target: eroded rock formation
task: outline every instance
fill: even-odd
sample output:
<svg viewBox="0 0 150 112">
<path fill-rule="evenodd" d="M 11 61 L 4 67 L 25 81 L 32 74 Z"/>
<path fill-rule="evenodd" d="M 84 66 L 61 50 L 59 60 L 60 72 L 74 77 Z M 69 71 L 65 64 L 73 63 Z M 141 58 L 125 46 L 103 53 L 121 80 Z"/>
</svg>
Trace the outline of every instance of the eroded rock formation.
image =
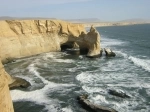
<svg viewBox="0 0 150 112">
<path fill-rule="evenodd" d="M 86 43 L 87 43 L 89 50 L 87 56 L 90 57 L 96 57 L 100 55 L 100 49 L 101 51 L 100 44 L 100 35 L 99 34 L 93 26 L 92 26 L 90 30 L 91 31 L 87 33 L 87 36 L 86 34 L 84 38 Z"/>
<path fill-rule="evenodd" d="M 0 112 L 13 112 L 13 108 L 12 104 L 8 87 L 8 85 L 13 83 L 14 81 L 5 71 L 5 70 L 1 62 L 6 63 L 16 58 L 24 57 L 38 54 L 46 52 L 61 51 L 61 45 L 66 44 L 74 43 L 74 42 L 78 45 L 80 49 L 87 49 L 88 51 L 87 57 L 88 56 L 93 57 L 99 55 L 100 53 L 100 36 L 98 32 L 92 27 L 89 33 L 86 33 L 84 26 L 80 24 L 73 24 L 59 20 L 9 20 L 5 21 L 0 21 L 0 74 Z"/>
<path fill-rule="evenodd" d="M 2 59 L 3 62 L 6 62 L 9 58 L 9 60 L 15 58 L 23 57 L 38 54 L 45 52 L 56 51 L 60 51 L 61 49 L 61 45 L 73 42 L 75 42 L 79 45 L 80 49 L 88 49 L 88 56 L 94 56 L 100 54 L 100 37 L 98 32 L 92 26 L 90 32 L 86 33 L 84 26 L 80 24 L 73 24 L 69 23 L 59 20 L 13 20 L 7 21 L 9 20 L 5 21 L 0 21 L 0 43 L 1 51 L 0 55 Z"/>
</svg>

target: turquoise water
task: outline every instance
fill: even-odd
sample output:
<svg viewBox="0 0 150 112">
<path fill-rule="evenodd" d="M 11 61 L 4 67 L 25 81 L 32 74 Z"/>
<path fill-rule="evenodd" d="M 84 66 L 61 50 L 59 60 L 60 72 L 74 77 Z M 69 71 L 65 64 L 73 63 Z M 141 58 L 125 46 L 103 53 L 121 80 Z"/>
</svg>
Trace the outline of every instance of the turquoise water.
<svg viewBox="0 0 150 112">
<path fill-rule="evenodd" d="M 77 102 L 76 97 L 80 95 L 85 93 L 89 95 L 89 100 L 96 104 L 105 106 L 113 108 L 120 112 L 150 112 L 150 47 L 150 25 L 133 25 L 131 26 L 122 26 L 102 27 L 96 28 L 100 32 L 101 38 L 101 44 L 102 48 L 110 48 L 116 53 L 116 57 L 112 58 L 106 58 L 104 54 L 101 58 L 93 59 L 88 59 L 83 55 L 75 56 L 67 54 L 63 52 L 59 52 L 47 53 L 28 58 L 20 59 L 13 63 L 6 65 L 5 67 L 9 74 L 23 78 L 30 82 L 32 86 L 26 89 L 16 90 L 12 90 L 11 93 L 14 104 L 15 112 L 89 112 L 83 109 Z M 109 94 L 107 90 L 111 89 L 119 91 L 124 92 L 132 98 L 123 99 Z"/>
</svg>

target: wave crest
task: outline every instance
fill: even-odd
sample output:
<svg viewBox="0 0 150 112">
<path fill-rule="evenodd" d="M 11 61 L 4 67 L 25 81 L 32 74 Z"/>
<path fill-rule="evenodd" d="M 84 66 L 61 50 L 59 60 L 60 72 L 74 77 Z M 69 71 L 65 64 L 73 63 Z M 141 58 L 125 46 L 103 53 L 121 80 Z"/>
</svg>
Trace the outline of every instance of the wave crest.
<svg viewBox="0 0 150 112">
<path fill-rule="evenodd" d="M 146 59 L 140 59 L 135 57 L 129 56 L 129 58 L 127 59 L 129 59 L 136 65 L 143 68 L 144 69 L 149 72 L 150 72 L 150 60 Z"/>
</svg>

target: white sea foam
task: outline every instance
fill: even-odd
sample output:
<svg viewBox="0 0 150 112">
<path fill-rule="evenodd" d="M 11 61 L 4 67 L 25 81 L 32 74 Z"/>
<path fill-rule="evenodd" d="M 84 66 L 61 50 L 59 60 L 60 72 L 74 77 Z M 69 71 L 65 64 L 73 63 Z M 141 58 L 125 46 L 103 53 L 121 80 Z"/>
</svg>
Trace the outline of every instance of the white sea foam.
<svg viewBox="0 0 150 112">
<path fill-rule="evenodd" d="M 65 87 L 66 88 L 70 87 L 68 88 L 75 86 L 74 84 L 59 84 L 51 82 L 47 80 L 43 77 L 40 74 L 37 70 L 35 66 L 35 63 L 30 65 L 29 64 L 28 70 L 29 68 L 29 72 L 39 78 L 45 85 L 42 89 L 40 89 L 33 91 L 27 91 L 15 90 L 11 90 L 11 94 L 13 102 L 14 101 L 28 101 L 35 102 L 37 104 L 44 105 L 46 110 L 48 110 L 48 112 L 57 112 L 60 108 L 60 104 L 59 104 L 61 101 L 54 99 L 49 98 L 47 95 L 48 93 L 49 95 L 51 91 L 52 92 L 59 90 L 63 91 Z M 63 112 L 67 112 L 68 109 L 68 112 L 73 112 L 68 108 L 63 108 L 62 110 Z M 36 62 L 38 61 L 34 61 Z"/>
<path fill-rule="evenodd" d="M 55 62 L 68 63 L 74 63 L 74 60 L 70 59 L 54 59 Z"/>
<path fill-rule="evenodd" d="M 149 72 L 150 72 L 150 60 L 146 59 L 141 59 L 134 57 L 130 56 L 129 59 L 136 65 L 143 68 L 144 69 Z"/>
<path fill-rule="evenodd" d="M 103 37 L 101 41 L 101 46 L 104 47 L 110 46 L 119 45 L 125 44 L 126 43 L 122 41 L 117 39 L 112 39 L 104 37 Z"/>
<path fill-rule="evenodd" d="M 121 52 L 123 51 L 115 51 L 115 53 L 120 55 L 124 57 L 125 58 L 126 58 L 130 60 L 137 66 L 141 67 L 147 71 L 150 72 L 150 59 L 142 59 L 131 56 L 127 55 L 128 54 Z M 142 56 L 146 58 L 148 57 L 144 56 Z"/>
<path fill-rule="evenodd" d="M 95 96 L 90 96 L 90 100 L 96 104 L 100 104 L 103 103 L 108 104 L 108 102 L 105 98 L 105 97 L 101 95 L 97 95 Z"/>
<path fill-rule="evenodd" d="M 63 55 L 67 55 L 62 53 L 58 53 L 52 52 L 54 53 L 46 53 L 43 55 L 42 56 L 43 59 L 46 60 L 51 59 L 52 62 L 56 62 L 65 63 L 72 63 L 75 61 L 71 59 L 60 59 Z"/>
<path fill-rule="evenodd" d="M 41 55 L 42 57 L 55 59 L 56 58 L 60 56 L 59 53 L 52 52 L 50 53 L 45 53 Z"/>
<path fill-rule="evenodd" d="M 18 90 L 13 90 L 12 89 L 11 94 L 13 101 L 29 101 L 34 102 L 38 104 L 45 105 L 45 109 L 49 110 L 53 110 L 48 112 L 53 112 L 57 110 L 56 107 L 57 105 L 58 107 L 57 102 L 55 105 L 54 100 L 55 99 L 52 99 L 48 98 L 45 94 L 46 91 L 44 89 L 42 90 L 38 90 L 30 92 L 26 92 Z"/>
<path fill-rule="evenodd" d="M 92 82 L 92 78 L 94 77 L 90 77 L 92 76 L 87 72 L 82 72 L 82 73 L 76 76 L 76 79 L 82 83 L 88 83 Z"/>
<path fill-rule="evenodd" d="M 69 107 L 65 107 L 67 108 L 63 108 L 62 111 L 63 112 L 73 112 L 71 108 Z"/>
<path fill-rule="evenodd" d="M 49 82 L 39 75 L 39 72 L 36 70 L 35 65 L 36 64 L 33 64 L 29 65 L 28 69 L 30 70 L 28 71 L 36 76 L 41 79 L 44 84 L 48 84 Z"/>
<path fill-rule="evenodd" d="M 118 55 L 116 56 L 120 55 L 118 56 L 124 56 L 122 57 L 126 58 L 129 56 L 127 54 L 121 51 L 113 51 Z"/>
<path fill-rule="evenodd" d="M 69 84 L 58 84 L 51 82 L 50 82 L 43 88 L 38 90 L 32 91 L 27 92 L 19 90 L 13 90 L 12 89 L 11 94 L 13 101 L 28 101 L 35 102 L 37 104 L 44 105 L 46 110 L 48 110 L 48 112 L 57 112 L 57 110 L 60 106 L 59 103 L 61 102 L 58 100 L 49 98 L 47 95 L 49 93 L 55 91 L 60 90 L 62 91 L 65 87 L 68 88 L 66 87 L 76 86 L 72 84 L 67 85 Z M 66 112 L 68 111 L 63 111 Z M 66 110 L 65 108 L 64 110 Z"/>
<path fill-rule="evenodd" d="M 85 85 L 81 87 L 84 88 L 82 89 L 89 93 L 95 93 L 95 92 L 99 93 L 103 93 L 107 92 L 103 89 L 99 87 L 89 87 Z"/>
<path fill-rule="evenodd" d="M 98 83 L 96 82 L 106 83 L 108 84 L 113 83 L 117 81 L 126 81 L 132 79 L 133 76 L 136 76 L 136 74 L 134 75 L 135 74 L 131 75 L 133 74 L 123 73 L 120 75 L 120 73 L 116 73 L 112 72 L 113 73 L 106 73 L 108 74 L 104 73 L 99 73 L 101 74 L 97 73 L 91 73 L 85 72 L 83 73 L 82 73 L 76 76 L 76 79 L 82 83 L 83 84 L 91 84 L 89 85 L 94 84 Z"/>
</svg>

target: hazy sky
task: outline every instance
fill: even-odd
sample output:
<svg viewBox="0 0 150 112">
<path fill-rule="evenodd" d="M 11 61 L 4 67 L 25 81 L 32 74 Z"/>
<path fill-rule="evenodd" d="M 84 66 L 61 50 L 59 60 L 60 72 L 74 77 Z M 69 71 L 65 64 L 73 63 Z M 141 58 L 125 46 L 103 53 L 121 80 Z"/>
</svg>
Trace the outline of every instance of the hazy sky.
<svg viewBox="0 0 150 112">
<path fill-rule="evenodd" d="M 4 16 L 21 17 L 46 17 L 62 19 L 73 19 L 92 18 L 98 18 L 101 20 L 109 21 L 112 20 L 114 21 L 127 19 L 138 18 L 146 19 L 150 19 L 150 0 L 0 0 L 0 16 Z"/>
</svg>

